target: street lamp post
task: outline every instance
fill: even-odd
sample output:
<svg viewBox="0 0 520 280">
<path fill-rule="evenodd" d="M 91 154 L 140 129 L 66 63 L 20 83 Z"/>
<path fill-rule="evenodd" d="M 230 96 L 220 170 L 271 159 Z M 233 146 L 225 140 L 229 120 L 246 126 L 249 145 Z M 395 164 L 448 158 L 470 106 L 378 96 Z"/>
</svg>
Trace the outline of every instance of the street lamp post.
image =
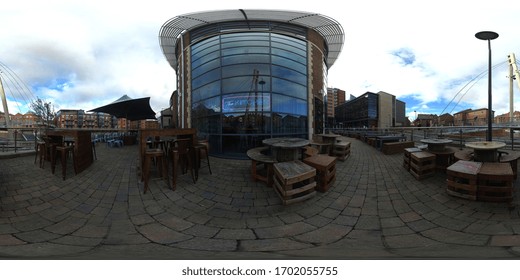
<svg viewBox="0 0 520 280">
<path fill-rule="evenodd" d="M 482 31 L 475 34 L 475 37 L 481 40 L 488 40 L 488 120 L 487 141 L 492 141 L 492 71 L 491 66 L 492 62 L 491 55 L 491 46 L 490 41 L 495 39 L 499 37 L 498 33 L 491 31 Z"/>
</svg>

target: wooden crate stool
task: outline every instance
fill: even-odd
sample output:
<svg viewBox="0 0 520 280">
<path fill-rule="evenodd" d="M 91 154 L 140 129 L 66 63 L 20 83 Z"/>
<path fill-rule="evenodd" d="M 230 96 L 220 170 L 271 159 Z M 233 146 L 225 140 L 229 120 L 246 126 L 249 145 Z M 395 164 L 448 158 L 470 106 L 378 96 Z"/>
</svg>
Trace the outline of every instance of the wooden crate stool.
<svg viewBox="0 0 520 280">
<path fill-rule="evenodd" d="M 466 199 L 472 200 L 476 200 L 477 196 L 478 180 L 478 173 L 481 168 L 482 164 L 481 162 L 476 162 L 470 161 L 460 160 L 449 166 L 446 170 L 447 178 L 447 193 L 450 195 Z"/>
<path fill-rule="evenodd" d="M 285 205 L 302 201 L 310 198 L 316 194 L 315 190 L 316 184 L 315 179 L 316 173 L 316 169 L 298 160 L 294 161 L 276 163 L 273 165 L 274 173 L 274 182 L 275 190 L 281 199 L 283 204 Z"/>
<path fill-rule="evenodd" d="M 410 160 L 410 172 L 417 180 L 421 180 L 427 177 L 434 175 L 435 171 L 435 155 L 428 152 L 422 151 L 420 152 L 412 153 Z"/>
<path fill-rule="evenodd" d="M 478 179 L 477 200 L 481 201 L 504 202 L 511 202 L 513 198 L 513 185 L 514 175 L 510 163 L 484 162 L 478 173 Z"/>
<path fill-rule="evenodd" d="M 311 157 L 306 158 L 302 161 L 306 164 L 316 169 L 316 179 L 317 185 L 316 189 L 321 192 L 325 192 L 334 184 L 336 177 L 336 157 L 324 155 L 319 154 Z"/>
<path fill-rule="evenodd" d="M 411 154 L 416 152 L 420 152 L 423 150 L 413 147 L 415 148 L 405 148 L 404 150 L 403 167 L 405 167 L 405 169 L 409 171 L 410 169 L 410 160 Z"/>
<path fill-rule="evenodd" d="M 332 153 L 333 156 L 337 157 L 338 160 L 345 161 L 346 159 L 350 154 L 350 149 L 351 143 L 349 142 L 339 142 L 334 145 Z"/>
</svg>

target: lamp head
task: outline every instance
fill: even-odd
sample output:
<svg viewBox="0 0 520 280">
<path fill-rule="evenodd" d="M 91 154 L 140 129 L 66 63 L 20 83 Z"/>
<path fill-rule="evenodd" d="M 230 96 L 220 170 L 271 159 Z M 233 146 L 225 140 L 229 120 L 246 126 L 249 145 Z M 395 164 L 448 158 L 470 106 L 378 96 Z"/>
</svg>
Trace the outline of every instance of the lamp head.
<svg viewBox="0 0 520 280">
<path fill-rule="evenodd" d="M 475 37 L 482 40 L 493 40 L 499 37 L 498 33 L 491 31 L 482 31 L 475 34 Z"/>
</svg>

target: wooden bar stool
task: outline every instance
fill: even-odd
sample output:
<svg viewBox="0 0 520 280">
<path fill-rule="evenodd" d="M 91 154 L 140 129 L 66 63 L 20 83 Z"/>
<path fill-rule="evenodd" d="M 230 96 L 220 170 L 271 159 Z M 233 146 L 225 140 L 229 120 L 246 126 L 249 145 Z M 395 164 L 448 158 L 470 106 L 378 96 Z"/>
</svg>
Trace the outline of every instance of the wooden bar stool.
<svg viewBox="0 0 520 280">
<path fill-rule="evenodd" d="M 55 149 L 56 154 L 60 154 L 60 161 L 62 168 L 62 176 L 63 180 L 65 180 L 66 174 L 66 170 L 68 155 L 72 153 L 73 165 L 75 174 L 77 174 L 77 170 L 76 165 L 74 151 L 74 146 L 70 145 L 72 146 L 56 146 Z M 53 172 L 54 172 L 56 160 L 56 156 L 54 156 L 53 167 Z"/>
<path fill-rule="evenodd" d="M 35 161 L 34 163 L 35 165 L 39 156 L 39 167 L 42 168 L 44 167 L 44 164 L 46 156 L 46 147 L 45 142 L 42 141 L 40 142 L 41 141 L 37 142 L 36 148 Z"/>
<path fill-rule="evenodd" d="M 202 161 L 202 154 L 204 154 L 205 158 L 205 165 L 208 166 L 209 171 L 210 175 L 212 174 L 209 157 L 209 142 L 206 140 L 199 140 L 195 146 L 194 147 L 194 148 L 196 152 L 196 159 L 199 169 L 200 169 Z"/>
<path fill-rule="evenodd" d="M 153 160 L 155 160 L 158 166 L 157 168 L 159 173 L 168 182 L 168 178 L 167 163 L 162 149 L 150 149 L 145 151 L 144 158 L 144 168 L 143 172 L 144 188 L 144 194 L 148 189 L 148 184 L 150 175 L 150 171 L 151 165 Z M 160 168 L 159 166 L 160 163 Z"/>
</svg>

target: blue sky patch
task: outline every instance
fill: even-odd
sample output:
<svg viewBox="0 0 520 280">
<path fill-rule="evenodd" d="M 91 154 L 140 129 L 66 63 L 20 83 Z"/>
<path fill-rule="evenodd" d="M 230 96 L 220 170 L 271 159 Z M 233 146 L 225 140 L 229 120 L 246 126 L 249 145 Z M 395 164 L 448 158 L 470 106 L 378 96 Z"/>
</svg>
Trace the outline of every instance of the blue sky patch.
<svg viewBox="0 0 520 280">
<path fill-rule="evenodd" d="M 416 60 L 415 53 L 414 55 L 413 51 L 407 48 L 401 48 L 401 49 L 391 52 L 392 55 L 400 59 L 402 65 L 412 65 Z"/>
</svg>

